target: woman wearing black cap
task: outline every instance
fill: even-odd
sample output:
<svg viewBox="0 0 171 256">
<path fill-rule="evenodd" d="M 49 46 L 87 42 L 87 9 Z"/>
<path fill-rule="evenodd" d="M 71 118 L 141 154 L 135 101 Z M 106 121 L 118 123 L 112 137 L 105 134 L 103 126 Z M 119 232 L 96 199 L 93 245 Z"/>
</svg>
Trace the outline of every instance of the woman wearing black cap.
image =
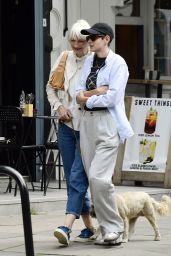
<svg viewBox="0 0 171 256">
<path fill-rule="evenodd" d="M 83 106 L 83 110 L 80 128 L 80 136 L 81 150 L 83 162 L 89 181 L 92 198 L 96 214 L 101 230 L 102 236 L 102 240 L 95 243 L 106 244 L 115 244 L 121 241 L 121 235 L 123 231 L 123 224 L 118 212 L 115 200 L 115 193 L 114 186 L 112 182 L 112 177 L 115 165 L 119 143 L 132 136 L 133 132 L 125 113 L 124 99 L 126 83 L 129 75 L 127 65 L 122 57 L 114 53 L 109 47 L 110 43 L 114 37 L 112 28 L 108 24 L 102 23 L 96 23 L 89 29 L 85 29 L 80 32 L 87 36 L 87 40 L 91 51 L 95 53 L 87 58 L 84 64 L 81 80 L 77 93 L 77 102 Z"/>
</svg>

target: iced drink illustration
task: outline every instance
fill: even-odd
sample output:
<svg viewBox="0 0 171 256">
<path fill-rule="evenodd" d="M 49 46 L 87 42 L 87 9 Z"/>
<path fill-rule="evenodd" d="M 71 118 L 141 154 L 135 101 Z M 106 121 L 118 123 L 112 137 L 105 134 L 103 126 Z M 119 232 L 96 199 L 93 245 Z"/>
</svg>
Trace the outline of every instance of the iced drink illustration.
<svg viewBox="0 0 171 256">
<path fill-rule="evenodd" d="M 144 132 L 148 134 L 151 134 L 155 132 L 157 119 L 157 112 L 154 108 L 153 110 L 151 107 L 149 111 L 147 111 L 145 123 Z"/>
<path fill-rule="evenodd" d="M 143 140 L 141 140 L 139 146 L 139 162 L 145 164 L 152 162 L 154 159 L 156 147 L 156 141 L 153 141 L 145 139 Z"/>
</svg>

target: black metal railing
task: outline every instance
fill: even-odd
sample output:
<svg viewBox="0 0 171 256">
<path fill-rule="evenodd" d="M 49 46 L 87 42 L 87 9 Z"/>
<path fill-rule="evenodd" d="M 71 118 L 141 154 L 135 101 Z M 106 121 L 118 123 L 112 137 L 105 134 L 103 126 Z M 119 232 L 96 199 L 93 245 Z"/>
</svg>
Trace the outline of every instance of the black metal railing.
<svg viewBox="0 0 171 256">
<path fill-rule="evenodd" d="M 18 187 L 19 186 L 21 198 L 22 212 L 23 220 L 24 234 L 25 238 L 25 242 L 26 256 L 34 256 L 33 238 L 32 233 L 32 226 L 31 219 L 30 204 L 28 190 L 26 186 L 25 182 L 21 174 L 13 168 L 6 166 L 4 166 L 0 165 L 0 174 L 4 174 L 9 176 L 13 178 L 17 183 Z"/>
</svg>

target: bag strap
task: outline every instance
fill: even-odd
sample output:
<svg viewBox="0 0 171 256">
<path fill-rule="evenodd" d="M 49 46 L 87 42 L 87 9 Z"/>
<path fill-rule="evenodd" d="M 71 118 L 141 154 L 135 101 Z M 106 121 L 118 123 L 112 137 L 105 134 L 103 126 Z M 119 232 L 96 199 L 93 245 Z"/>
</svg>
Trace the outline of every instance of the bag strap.
<svg viewBox="0 0 171 256">
<path fill-rule="evenodd" d="M 61 65 L 59 66 L 65 67 L 67 58 L 68 56 L 68 51 L 65 51 L 61 58 L 59 63 L 58 66 Z M 58 68 L 58 67 L 57 66 L 57 68 Z"/>
</svg>

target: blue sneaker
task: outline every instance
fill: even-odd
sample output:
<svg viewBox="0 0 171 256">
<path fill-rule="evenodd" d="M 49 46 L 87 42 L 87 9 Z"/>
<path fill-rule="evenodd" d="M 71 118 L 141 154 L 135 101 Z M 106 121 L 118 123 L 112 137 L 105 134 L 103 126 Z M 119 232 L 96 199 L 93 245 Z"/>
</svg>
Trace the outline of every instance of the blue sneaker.
<svg viewBox="0 0 171 256">
<path fill-rule="evenodd" d="M 78 236 L 73 240 L 76 242 L 85 242 L 92 241 L 91 238 L 94 234 L 96 232 L 94 231 L 93 231 L 87 228 L 86 228 L 82 230 L 79 236 Z"/>
<path fill-rule="evenodd" d="M 54 232 L 54 236 L 58 239 L 59 243 L 63 244 L 68 246 L 69 244 L 71 229 L 67 227 L 63 226 L 59 226 Z"/>
</svg>

